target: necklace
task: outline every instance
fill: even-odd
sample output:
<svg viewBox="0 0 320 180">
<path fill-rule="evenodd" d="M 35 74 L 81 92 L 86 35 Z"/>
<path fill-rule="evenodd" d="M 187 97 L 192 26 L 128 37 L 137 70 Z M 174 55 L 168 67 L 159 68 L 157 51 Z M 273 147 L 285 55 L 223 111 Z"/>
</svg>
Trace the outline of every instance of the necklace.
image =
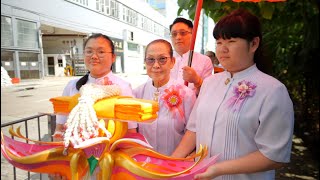
<svg viewBox="0 0 320 180">
<path fill-rule="evenodd" d="M 157 102 L 158 102 L 159 97 L 160 93 L 159 88 L 159 81 L 158 84 L 157 88 L 156 85 L 155 81 L 154 83 L 153 81 L 153 86 L 155 87 L 156 87 L 156 90 L 153 94 L 153 100 Z"/>
<path fill-rule="evenodd" d="M 153 94 L 153 99 L 154 101 L 158 101 L 160 93 L 158 88 L 158 86 L 156 90 Z"/>
</svg>

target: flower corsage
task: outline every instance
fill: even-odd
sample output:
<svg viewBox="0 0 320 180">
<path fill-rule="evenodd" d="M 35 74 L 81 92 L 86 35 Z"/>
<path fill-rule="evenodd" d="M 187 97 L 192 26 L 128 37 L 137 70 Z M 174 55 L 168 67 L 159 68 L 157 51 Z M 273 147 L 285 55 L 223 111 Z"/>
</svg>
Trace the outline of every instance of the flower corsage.
<svg viewBox="0 0 320 180">
<path fill-rule="evenodd" d="M 233 90 L 234 96 L 233 96 L 227 101 L 227 105 L 229 108 L 233 108 L 234 111 L 239 111 L 244 102 L 247 97 L 253 97 L 255 93 L 256 84 L 252 83 L 253 82 L 243 80 L 243 81 L 238 82 L 238 86 L 234 86 Z"/>
<path fill-rule="evenodd" d="M 165 92 L 161 97 L 165 105 L 174 116 L 178 119 L 183 120 L 184 118 L 184 114 L 182 104 L 183 98 L 185 94 L 185 92 L 183 89 L 182 85 L 173 85 L 163 91 Z"/>
</svg>

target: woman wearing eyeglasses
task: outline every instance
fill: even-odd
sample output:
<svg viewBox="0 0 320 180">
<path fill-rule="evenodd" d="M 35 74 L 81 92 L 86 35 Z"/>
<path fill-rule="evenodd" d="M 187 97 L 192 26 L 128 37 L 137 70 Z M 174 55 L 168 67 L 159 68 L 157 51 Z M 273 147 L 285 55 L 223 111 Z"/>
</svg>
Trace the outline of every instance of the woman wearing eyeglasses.
<svg viewBox="0 0 320 180">
<path fill-rule="evenodd" d="M 159 102 L 159 110 L 157 119 L 151 123 L 143 123 L 137 124 L 138 132 L 144 135 L 147 140 L 153 147 L 156 151 L 166 155 L 171 155 L 180 141 L 185 132 L 185 128 L 191 111 L 196 98 L 194 92 L 190 89 L 182 84 L 179 84 L 177 81 L 170 77 L 170 71 L 173 67 L 175 63 L 175 59 L 173 56 L 173 51 L 170 43 L 165 40 L 159 39 L 153 41 L 147 45 L 145 53 L 145 62 L 147 73 L 150 78 L 146 83 L 133 90 L 135 97 L 143 99 L 154 100 Z"/>
<path fill-rule="evenodd" d="M 88 38 L 84 43 L 84 61 L 87 68 L 89 72 L 85 75 L 79 79 L 72 80 L 68 83 L 64 89 L 62 96 L 72 96 L 79 92 L 79 90 L 84 84 L 91 83 L 102 85 L 106 85 L 115 84 L 121 87 L 121 95 L 126 96 L 133 96 L 131 84 L 114 75 L 111 70 L 111 66 L 115 61 L 116 56 L 114 53 L 114 47 L 113 43 L 109 37 L 102 34 L 98 33 L 90 36 Z M 65 130 L 63 125 L 66 123 L 67 117 L 62 115 L 57 115 L 55 132 L 53 136 L 54 141 L 63 141 L 63 134 Z M 55 180 L 66 179 L 57 174 L 53 174 L 48 177 Z M 132 128 L 131 132 L 135 132 Z M 130 123 L 128 125 L 130 128 Z"/>
<path fill-rule="evenodd" d="M 188 87 L 192 89 L 197 95 L 204 79 L 212 74 L 213 70 L 213 66 L 211 62 L 210 58 L 202 54 L 195 52 L 193 53 L 193 57 L 191 67 L 188 66 L 188 62 L 190 50 L 191 39 L 192 35 L 193 26 L 192 21 L 179 17 L 174 20 L 174 21 L 170 26 L 170 33 L 172 45 L 175 51 L 173 56 L 176 58 L 176 62 L 171 72 L 171 76 L 179 82 L 184 84 L 184 80 L 188 82 Z"/>
<path fill-rule="evenodd" d="M 86 67 L 89 72 L 81 78 L 72 80 L 68 83 L 64 89 L 62 96 L 70 96 L 74 95 L 78 92 L 82 85 L 89 83 L 93 83 L 102 85 L 115 84 L 119 85 L 121 89 L 121 95 L 128 96 L 133 96 L 132 91 L 131 84 L 114 75 L 111 70 L 111 66 L 115 61 L 114 47 L 113 43 L 109 37 L 105 35 L 98 33 L 90 36 L 84 43 L 84 59 Z M 57 122 L 56 129 L 54 137 L 55 140 L 62 140 L 62 135 L 64 130 L 63 126 L 67 120 L 67 116 L 57 115 Z"/>
</svg>

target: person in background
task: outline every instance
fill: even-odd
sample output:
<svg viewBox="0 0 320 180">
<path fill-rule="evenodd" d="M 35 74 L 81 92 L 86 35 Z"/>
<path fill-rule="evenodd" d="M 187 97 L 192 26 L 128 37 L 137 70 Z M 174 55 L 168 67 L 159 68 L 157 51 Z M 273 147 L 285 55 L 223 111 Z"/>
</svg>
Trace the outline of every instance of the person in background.
<svg viewBox="0 0 320 180">
<path fill-rule="evenodd" d="M 208 168 L 205 172 L 195 175 L 195 179 L 199 180 L 206 179 L 254 180 L 261 179 L 268 180 L 275 179 L 275 169 L 280 168 L 290 161 L 291 148 L 294 124 L 294 116 L 293 105 L 285 85 L 273 77 L 266 74 L 264 67 L 260 66 L 263 61 L 262 54 L 262 38 L 261 25 L 258 18 L 246 10 L 242 9 L 238 9 L 223 18 L 214 26 L 213 35 L 216 40 L 216 54 L 220 62 L 226 70 L 204 80 L 202 87 L 189 119 L 187 126 L 187 131 L 181 142 L 173 154 L 172 157 L 185 157 L 193 150 L 195 146 L 198 148 L 200 144 L 208 146 L 208 157 L 220 154 L 217 162 Z"/>
<path fill-rule="evenodd" d="M 192 63 L 190 68 L 188 65 L 188 60 L 189 56 L 193 26 L 193 23 L 189 20 L 179 17 L 177 17 L 170 26 L 170 33 L 172 44 L 175 50 L 174 55 L 176 62 L 174 66 L 171 71 L 171 77 L 177 80 L 178 82 L 183 83 L 185 81 L 189 82 L 188 87 L 194 90 L 195 93 L 198 94 L 203 80 L 207 77 L 211 75 L 213 70 L 213 66 L 210 59 L 206 56 L 196 52 L 193 53 L 193 58 Z"/>
<path fill-rule="evenodd" d="M 220 63 L 218 59 L 213 51 L 208 51 L 204 54 L 210 58 L 212 63 L 214 67 L 214 72 L 213 70 L 212 74 L 222 72 L 224 71 L 224 69 Z"/>
<path fill-rule="evenodd" d="M 74 79 L 69 82 L 64 89 L 62 96 L 72 96 L 79 92 L 79 90 L 84 84 L 91 83 L 102 85 L 117 84 L 121 89 L 121 95 L 126 96 L 133 96 L 132 88 L 130 83 L 123 80 L 112 73 L 111 68 L 112 65 L 115 61 L 116 56 L 114 52 L 114 47 L 113 43 L 109 37 L 102 34 L 99 33 L 90 35 L 84 43 L 84 59 L 86 67 L 89 72 L 85 75 L 79 79 Z M 63 135 L 65 130 L 64 125 L 67 120 L 67 116 L 61 115 L 57 115 L 55 132 L 53 136 L 54 141 L 63 141 Z M 53 179 L 61 179 L 66 178 L 59 175 L 51 175 L 50 178 Z"/>
<path fill-rule="evenodd" d="M 170 77 L 170 71 L 173 67 L 175 63 L 175 59 L 173 56 L 173 52 L 171 44 L 167 41 L 162 39 L 158 39 L 149 43 L 146 48 L 145 55 L 145 62 L 147 73 L 150 78 L 146 83 L 141 85 L 133 90 L 135 97 L 143 99 L 154 100 L 159 103 L 159 110 L 157 119 L 151 123 L 141 123 L 137 125 L 138 129 L 138 132 L 142 134 L 156 151 L 162 154 L 171 155 L 172 153 L 180 142 L 185 132 L 187 122 L 195 101 L 196 97 L 193 91 L 184 85 L 179 83 L 174 79 Z"/>
</svg>

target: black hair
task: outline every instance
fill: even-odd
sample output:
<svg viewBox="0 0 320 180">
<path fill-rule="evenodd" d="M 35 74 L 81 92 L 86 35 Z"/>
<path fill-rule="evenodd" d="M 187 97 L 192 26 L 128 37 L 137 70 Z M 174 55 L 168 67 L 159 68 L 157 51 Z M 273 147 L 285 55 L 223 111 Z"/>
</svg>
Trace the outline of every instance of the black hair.
<svg viewBox="0 0 320 180">
<path fill-rule="evenodd" d="M 111 39 L 106 35 L 100 33 L 96 33 L 94 34 L 93 34 L 86 39 L 83 46 L 84 50 L 87 44 L 90 39 L 96 39 L 101 37 L 108 41 L 111 48 L 112 54 L 114 54 L 114 45 Z M 79 90 L 80 90 L 81 87 L 88 81 L 88 77 L 90 72 L 87 72 L 84 76 L 79 79 L 76 84 L 76 89 Z"/>
<path fill-rule="evenodd" d="M 177 23 L 183 23 L 187 25 L 188 27 L 192 29 L 193 28 L 193 24 L 192 21 L 186 19 L 181 17 L 177 17 L 169 27 L 170 30 L 170 32 L 174 24 L 175 25 Z"/>
<path fill-rule="evenodd" d="M 210 53 L 214 54 L 213 55 L 214 58 L 216 56 L 215 52 L 211 51 L 206 51 L 206 53 L 204 54 Z"/>
<path fill-rule="evenodd" d="M 162 43 L 166 45 L 169 49 L 170 56 L 172 59 L 173 55 L 173 49 L 170 43 L 170 42 L 167 41 L 163 39 L 158 39 L 154 40 L 147 45 L 145 51 L 145 58 L 147 54 L 147 51 L 150 45 L 157 43 Z"/>
<path fill-rule="evenodd" d="M 114 45 L 111 39 L 106 35 L 99 33 L 95 33 L 93 34 L 86 39 L 83 45 L 83 48 L 84 50 L 87 44 L 90 39 L 96 39 L 101 37 L 108 41 L 111 48 L 112 54 L 114 54 Z"/>
<path fill-rule="evenodd" d="M 79 79 L 76 84 L 76 89 L 79 90 L 80 90 L 81 87 L 85 84 L 86 84 L 87 80 L 88 82 L 88 77 L 90 72 L 87 72 L 84 76 Z"/>
<path fill-rule="evenodd" d="M 218 22 L 215 26 L 213 32 L 213 37 L 216 39 L 224 38 L 222 39 L 239 38 L 246 39 L 250 43 L 255 37 L 259 37 L 260 41 L 259 45 L 254 55 L 254 61 L 259 69 L 263 72 L 270 73 L 272 68 L 272 61 L 266 61 L 263 53 L 262 46 L 262 35 L 261 24 L 257 16 L 254 15 L 248 11 L 242 8 L 239 8 L 228 15 L 224 17 L 220 20 Z"/>
</svg>

